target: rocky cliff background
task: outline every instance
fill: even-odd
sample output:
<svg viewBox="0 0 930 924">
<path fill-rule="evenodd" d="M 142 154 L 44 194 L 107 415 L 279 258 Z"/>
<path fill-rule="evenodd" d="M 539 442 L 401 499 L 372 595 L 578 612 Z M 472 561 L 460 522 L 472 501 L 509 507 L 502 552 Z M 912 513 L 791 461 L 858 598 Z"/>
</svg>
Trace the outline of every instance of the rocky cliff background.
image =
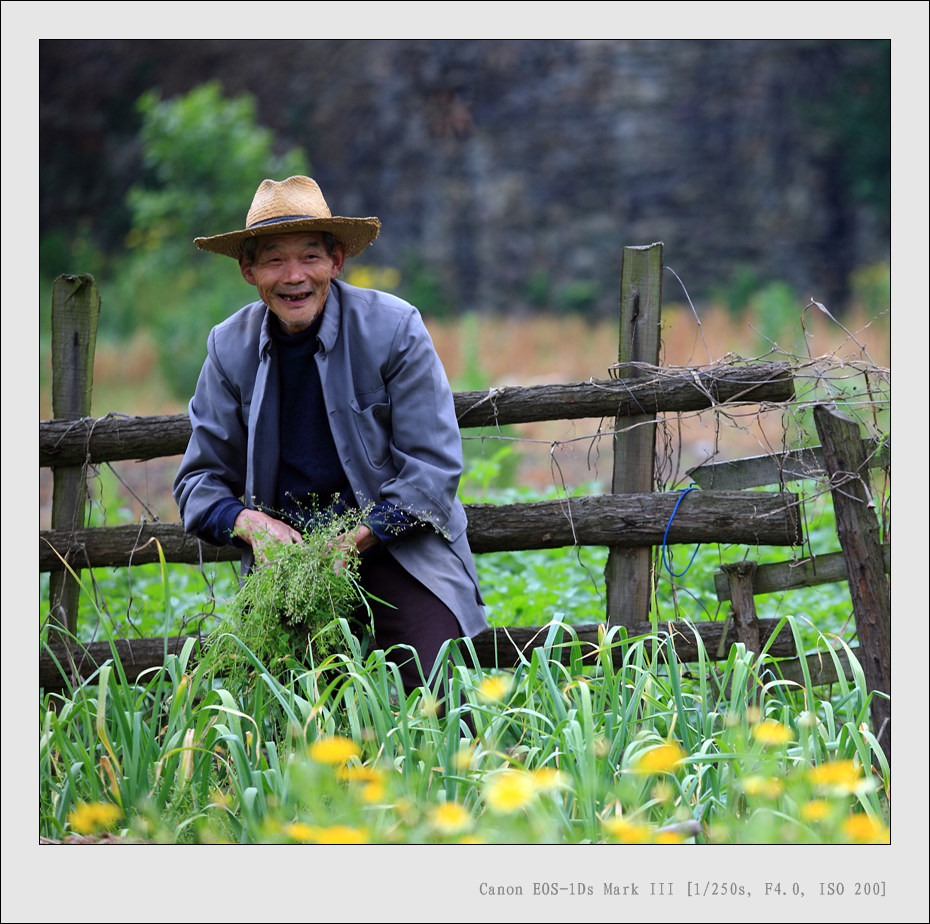
<svg viewBox="0 0 930 924">
<path fill-rule="evenodd" d="M 783 280 L 799 293 L 843 310 L 852 268 L 888 259 L 890 226 L 890 43 L 886 41 L 659 41 L 606 39 L 581 41 L 265 40 L 243 41 L 45 40 L 40 43 L 40 231 L 91 234 L 100 248 L 118 249 L 129 224 L 122 197 L 141 172 L 136 99 L 154 86 L 167 98 L 215 78 L 230 97 L 246 91 L 258 98 L 258 122 L 273 129 L 282 148 L 302 146 L 335 214 L 379 215 L 383 233 L 364 260 L 433 279 L 437 302 L 454 311 L 500 312 L 571 311 L 602 317 L 614 312 L 622 246 L 665 241 L 665 262 L 683 279 L 693 299 L 765 280 Z M 668 279 L 666 298 L 683 298 Z M 243 219 L 254 187 L 243 194 Z M 223 151 L 215 151 L 217 171 L 223 170 Z"/>
</svg>

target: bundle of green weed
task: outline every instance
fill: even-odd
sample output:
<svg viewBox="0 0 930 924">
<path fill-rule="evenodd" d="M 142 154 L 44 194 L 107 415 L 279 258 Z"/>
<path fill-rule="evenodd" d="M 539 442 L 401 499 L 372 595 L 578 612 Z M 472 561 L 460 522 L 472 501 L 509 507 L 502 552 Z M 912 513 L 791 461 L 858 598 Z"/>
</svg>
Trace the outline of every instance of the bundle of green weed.
<svg viewBox="0 0 930 924">
<path fill-rule="evenodd" d="M 335 654 L 347 654 L 346 636 L 339 624 L 339 619 L 348 619 L 363 604 L 364 595 L 359 582 L 359 560 L 357 555 L 348 555 L 340 537 L 353 532 L 361 521 L 361 513 L 355 510 L 304 533 L 301 544 L 284 543 L 273 546 L 265 564 L 255 567 L 246 577 L 228 604 L 228 619 L 212 632 L 206 643 L 205 668 L 211 676 L 224 676 L 230 689 L 247 689 L 255 680 L 253 661 L 245 656 L 244 647 L 260 662 L 279 674 L 295 662 L 311 666 L 319 665 Z"/>
</svg>

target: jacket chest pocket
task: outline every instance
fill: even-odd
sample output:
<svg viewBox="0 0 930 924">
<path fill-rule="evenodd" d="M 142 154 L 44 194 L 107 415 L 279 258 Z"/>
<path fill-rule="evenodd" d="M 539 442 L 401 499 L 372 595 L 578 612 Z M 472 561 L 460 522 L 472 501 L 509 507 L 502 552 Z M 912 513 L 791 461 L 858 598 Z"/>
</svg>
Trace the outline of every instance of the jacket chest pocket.
<svg viewBox="0 0 930 924">
<path fill-rule="evenodd" d="M 359 394 L 349 402 L 358 435 L 370 464 L 375 468 L 382 468 L 389 462 L 391 450 L 391 407 L 390 398 L 386 391 L 382 389 L 375 392 Z"/>
</svg>

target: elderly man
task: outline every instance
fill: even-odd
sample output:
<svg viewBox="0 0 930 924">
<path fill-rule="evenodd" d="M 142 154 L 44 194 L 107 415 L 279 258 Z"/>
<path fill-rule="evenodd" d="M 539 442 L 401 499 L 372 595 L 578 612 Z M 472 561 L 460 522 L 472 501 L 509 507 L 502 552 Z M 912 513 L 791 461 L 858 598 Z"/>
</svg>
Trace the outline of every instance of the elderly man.
<svg viewBox="0 0 930 924">
<path fill-rule="evenodd" d="M 456 493 L 462 467 L 461 443 L 448 381 L 416 308 L 380 291 L 356 288 L 337 279 L 346 259 L 360 254 L 379 234 L 379 219 L 333 217 L 315 180 L 297 175 L 281 182 L 264 180 L 255 195 L 242 230 L 194 240 L 200 249 L 232 257 L 260 297 L 214 328 L 209 335 L 206 359 L 189 409 L 193 433 L 173 487 L 186 530 L 212 543 L 243 544 L 243 571 L 264 559 L 269 543 L 301 542 L 301 532 L 313 518 L 353 506 L 367 512 L 364 524 L 346 541 L 350 554 L 360 554 L 361 584 L 371 595 L 377 646 L 411 645 L 427 674 L 442 644 L 449 639 L 479 633 L 486 625 L 474 564 L 465 534 L 466 516 Z M 395 652 L 407 691 L 418 685 L 420 676 L 407 651 Z M 320 511 L 318 498 L 339 500 Z"/>
</svg>

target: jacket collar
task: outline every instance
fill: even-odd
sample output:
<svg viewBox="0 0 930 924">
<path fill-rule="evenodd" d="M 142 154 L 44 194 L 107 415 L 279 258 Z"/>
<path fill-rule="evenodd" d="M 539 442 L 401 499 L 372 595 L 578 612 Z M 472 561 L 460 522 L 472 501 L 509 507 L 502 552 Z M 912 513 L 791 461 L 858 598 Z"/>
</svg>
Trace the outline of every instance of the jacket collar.
<svg viewBox="0 0 930 924">
<path fill-rule="evenodd" d="M 326 353 L 330 352 L 335 345 L 339 333 L 341 321 L 341 293 L 338 280 L 333 280 L 324 306 L 323 317 L 318 336 L 322 351 Z"/>
<path fill-rule="evenodd" d="M 331 285 L 323 311 L 323 317 L 318 336 L 323 352 L 329 352 L 334 346 L 338 336 L 340 327 L 341 303 L 341 294 L 338 287 L 338 281 L 334 280 Z M 265 313 L 261 328 L 259 343 L 259 355 L 262 360 L 267 358 L 273 340 L 271 330 L 273 313 L 265 307 Z"/>
<path fill-rule="evenodd" d="M 262 303 L 265 309 L 259 340 L 259 356 L 262 361 L 268 358 L 273 340 L 271 332 L 271 328 L 273 313 Z"/>
</svg>

